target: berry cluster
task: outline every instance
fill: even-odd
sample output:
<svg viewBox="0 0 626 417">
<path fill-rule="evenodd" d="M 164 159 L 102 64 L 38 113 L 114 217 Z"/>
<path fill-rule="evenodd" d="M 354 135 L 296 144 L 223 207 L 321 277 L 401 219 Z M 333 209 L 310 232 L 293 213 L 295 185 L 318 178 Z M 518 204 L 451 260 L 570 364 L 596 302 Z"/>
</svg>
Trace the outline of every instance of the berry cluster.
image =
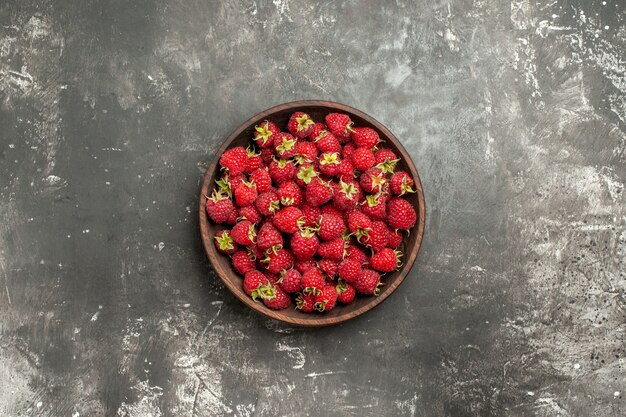
<svg viewBox="0 0 626 417">
<path fill-rule="evenodd" d="M 402 233 L 412 228 L 416 221 L 416 211 L 403 195 L 413 192 L 414 181 L 407 172 L 394 170 L 399 158 L 392 151 L 379 145 L 381 141 L 377 132 L 369 127 L 355 127 L 347 114 L 331 113 L 325 117 L 326 124 L 314 122 L 310 116 L 302 112 L 295 112 L 289 119 L 285 133 L 274 123 L 267 120 L 255 127 L 253 140 L 259 151 L 239 146 L 227 150 L 219 159 L 223 174 L 211 196 L 207 197 L 206 210 L 213 222 L 232 226 L 215 234 L 215 245 L 219 251 L 230 256 L 235 271 L 243 276 L 243 289 L 251 298 L 261 300 L 271 309 L 286 309 L 295 301 L 296 308 L 303 312 L 330 311 L 338 303 L 350 303 L 358 293 L 365 295 L 378 295 L 382 275 L 400 267 Z"/>
</svg>

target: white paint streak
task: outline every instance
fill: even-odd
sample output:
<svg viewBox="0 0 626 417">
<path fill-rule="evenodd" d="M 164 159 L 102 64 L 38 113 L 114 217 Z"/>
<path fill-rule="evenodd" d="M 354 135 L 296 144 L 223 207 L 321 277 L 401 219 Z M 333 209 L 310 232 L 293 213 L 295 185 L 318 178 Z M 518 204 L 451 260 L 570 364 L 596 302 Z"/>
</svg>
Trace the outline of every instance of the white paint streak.
<svg viewBox="0 0 626 417">
<path fill-rule="evenodd" d="M 294 363 L 292 367 L 294 369 L 302 369 L 306 362 L 305 356 L 300 347 L 290 346 L 280 341 L 279 341 L 276 346 L 277 351 L 283 352 L 287 352 L 287 355 Z"/>
<path fill-rule="evenodd" d="M 321 372 L 317 373 L 315 372 L 305 375 L 306 378 L 316 378 L 320 376 L 325 376 L 341 374 L 345 374 L 348 372 L 346 371 L 327 371 L 325 372 Z"/>
</svg>

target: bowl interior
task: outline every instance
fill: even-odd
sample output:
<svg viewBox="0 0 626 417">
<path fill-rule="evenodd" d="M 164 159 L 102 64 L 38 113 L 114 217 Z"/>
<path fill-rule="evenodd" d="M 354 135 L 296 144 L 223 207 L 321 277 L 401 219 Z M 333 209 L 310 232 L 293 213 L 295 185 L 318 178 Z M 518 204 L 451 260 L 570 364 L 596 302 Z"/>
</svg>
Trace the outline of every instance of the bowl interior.
<svg viewBox="0 0 626 417">
<path fill-rule="evenodd" d="M 425 210 L 422 185 L 415 167 L 407 152 L 390 131 L 371 117 L 351 107 L 332 102 L 310 101 L 303 101 L 284 104 L 271 108 L 249 119 L 233 132 L 220 148 L 206 172 L 200 196 L 200 224 L 204 248 L 217 274 L 228 288 L 243 302 L 255 310 L 269 317 L 295 325 L 308 326 L 321 326 L 339 323 L 364 313 L 382 302 L 399 286 L 410 270 L 416 258 L 423 239 Z M 212 223 L 208 218 L 204 209 L 206 195 L 210 195 L 220 174 L 218 163 L 219 157 L 226 149 L 236 146 L 246 146 L 251 143 L 255 125 L 266 119 L 277 123 L 281 129 L 286 130 L 286 124 L 291 114 L 297 110 L 307 112 L 315 121 L 323 121 L 327 114 L 333 112 L 343 112 L 349 114 L 356 126 L 373 128 L 379 133 L 384 145 L 394 151 L 401 159 L 396 169 L 409 172 L 415 180 L 417 192 L 405 197 L 416 209 L 419 219 L 410 234 L 403 239 L 400 249 L 404 254 L 402 259 L 403 265 L 397 270 L 384 276 L 384 284 L 378 296 L 357 297 L 354 302 L 347 305 L 338 305 L 331 311 L 319 314 L 306 314 L 294 308 L 277 311 L 270 310 L 260 302 L 255 302 L 242 291 L 242 278 L 230 266 L 230 257 L 218 253 L 212 241 L 216 233 L 225 227 Z"/>
</svg>

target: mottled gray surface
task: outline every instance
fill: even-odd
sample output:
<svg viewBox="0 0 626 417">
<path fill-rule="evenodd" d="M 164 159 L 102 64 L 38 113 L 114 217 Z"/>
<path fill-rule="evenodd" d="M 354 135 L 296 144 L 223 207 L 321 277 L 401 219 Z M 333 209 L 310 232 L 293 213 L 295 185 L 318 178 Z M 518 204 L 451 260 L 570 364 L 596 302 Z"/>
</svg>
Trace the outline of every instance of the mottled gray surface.
<svg viewBox="0 0 626 417">
<path fill-rule="evenodd" d="M 313 2 L 291 0 L 67 1 L 1 1 L 0 11 L 0 416 L 280 416 L 487 416 L 617 416 L 626 414 L 625 201 L 626 154 L 626 27 L 623 1 L 564 0 L 536 3 L 525 0 Z M 307 98 L 331 99 L 353 105 L 378 118 L 401 138 L 420 170 L 429 207 L 425 244 L 412 274 L 394 296 L 368 315 L 337 327 L 318 330 L 293 329 L 271 322 L 246 309 L 217 282 L 201 248 L 196 217 L 199 179 L 221 140 L 245 118 L 276 103 Z"/>
</svg>

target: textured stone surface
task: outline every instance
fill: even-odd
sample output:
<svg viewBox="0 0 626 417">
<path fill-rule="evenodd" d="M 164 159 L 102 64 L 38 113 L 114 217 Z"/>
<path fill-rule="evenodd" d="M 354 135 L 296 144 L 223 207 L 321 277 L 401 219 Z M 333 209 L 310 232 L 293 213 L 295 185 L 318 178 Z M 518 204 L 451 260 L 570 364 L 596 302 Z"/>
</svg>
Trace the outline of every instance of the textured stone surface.
<svg viewBox="0 0 626 417">
<path fill-rule="evenodd" d="M 255 1 L 4 1 L 0 5 L 0 410 L 1 416 L 195 416 L 228 415 L 483 416 L 488 415 L 625 416 L 626 247 L 624 181 L 626 174 L 626 31 L 623 2 L 568 0 L 536 3 L 527 1 L 310 2 L 293 0 Z M 420 170 L 429 207 L 425 245 L 412 274 L 393 297 L 368 315 L 337 327 L 318 330 L 290 329 L 245 310 L 216 280 L 201 249 L 196 220 L 196 195 L 202 173 L 221 140 L 245 118 L 276 103 L 307 98 L 331 99 L 352 105 L 377 117 L 402 139 Z"/>
</svg>

